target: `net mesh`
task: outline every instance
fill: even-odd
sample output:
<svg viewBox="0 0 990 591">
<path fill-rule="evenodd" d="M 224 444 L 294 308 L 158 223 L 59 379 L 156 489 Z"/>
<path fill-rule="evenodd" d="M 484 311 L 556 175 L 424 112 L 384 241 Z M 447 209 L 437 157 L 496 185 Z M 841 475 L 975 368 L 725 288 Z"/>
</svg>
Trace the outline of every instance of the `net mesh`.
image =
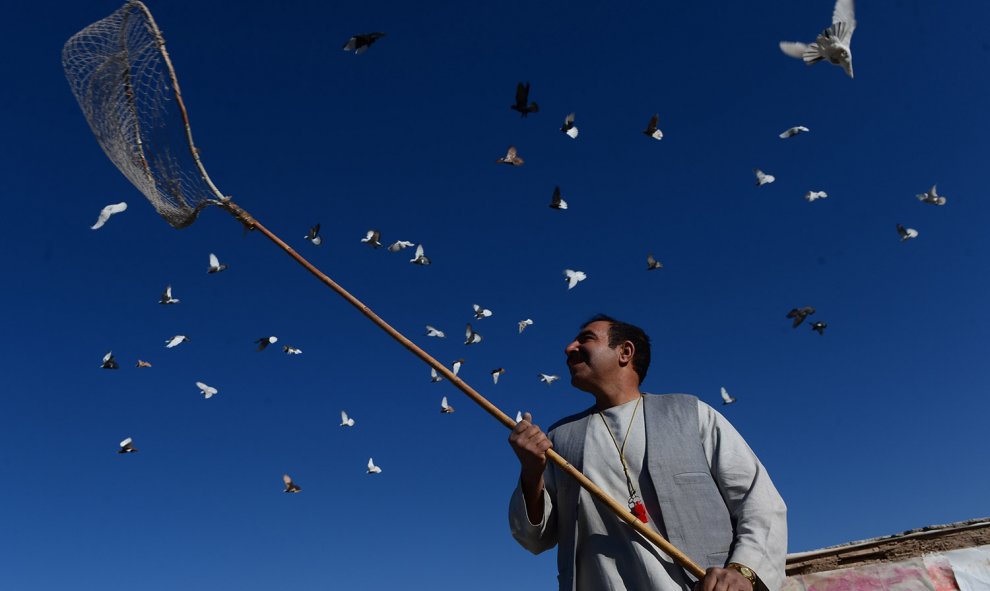
<svg viewBox="0 0 990 591">
<path fill-rule="evenodd" d="M 223 198 L 209 178 L 198 157 L 176 79 L 161 35 L 149 11 L 141 2 L 131 1 L 106 18 L 90 25 L 70 38 L 62 50 L 62 64 L 71 89 L 102 149 L 128 180 L 150 201 L 157 211 L 172 227 L 181 228 L 192 223 L 202 208 Z"/>
</svg>

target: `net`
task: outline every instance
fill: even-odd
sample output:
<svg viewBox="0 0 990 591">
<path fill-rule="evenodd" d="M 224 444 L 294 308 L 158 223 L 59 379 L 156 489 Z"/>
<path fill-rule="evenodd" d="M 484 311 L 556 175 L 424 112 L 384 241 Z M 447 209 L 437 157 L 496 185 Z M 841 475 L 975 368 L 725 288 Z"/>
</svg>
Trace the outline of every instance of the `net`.
<svg viewBox="0 0 990 591">
<path fill-rule="evenodd" d="M 140 1 L 131 1 L 106 18 L 92 24 L 70 38 L 63 47 L 62 62 L 68 82 L 99 144 L 110 159 L 129 181 L 150 201 L 160 215 L 176 229 L 192 224 L 202 207 L 219 203 L 224 197 L 209 178 L 198 157 L 178 83 L 164 44 L 164 40 L 148 9 Z"/>
</svg>

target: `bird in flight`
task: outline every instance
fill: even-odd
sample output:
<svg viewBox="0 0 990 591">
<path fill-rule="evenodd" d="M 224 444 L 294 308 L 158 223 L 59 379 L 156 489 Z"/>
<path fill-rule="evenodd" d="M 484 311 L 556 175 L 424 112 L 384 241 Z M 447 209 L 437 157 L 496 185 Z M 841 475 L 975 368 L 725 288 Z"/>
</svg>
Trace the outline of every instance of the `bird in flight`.
<svg viewBox="0 0 990 591">
<path fill-rule="evenodd" d="M 347 412 L 342 410 L 340 414 L 341 420 L 340 427 L 353 427 L 355 423 L 354 419 L 348 416 Z"/>
<path fill-rule="evenodd" d="M 101 368 L 106 369 L 119 369 L 119 365 L 115 359 L 111 351 L 104 355 L 101 366 Z"/>
<path fill-rule="evenodd" d="M 562 199 L 560 190 L 559 186 L 555 186 L 555 187 L 549 207 L 560 210 L 564 210 L 568 209 L 568 205 L 566 201 Z"/>
<path fill-rule="evenodd" d="M 301 491 L 301 487 L 294 483 L 292 479 L 288 474 L 284 474 L 283 477 L 284 487 L 285 485 L 284 492 L 287 493 L 297 493 Z"/>
<path fill-rule="evenodd" d="M 456 377 L 459 371 L 459 370 L 464 362 L 464 360 L 463 359 L 459 359 L 452 362 L 452 366 L 451 371 Z"/>
<path fill-rule="evenodd" d="M 220 263 L 219 258 L 213 253 L 209 253 L 209 263 L 208 274 L 217 273 L 227 269 L 227 265 Z"/>
<path fill-rule="evenodd" d="M 365 237 L 361 239 L 361 242 L 366 243 L 370 246 L 376 249 L 382 246 L 380 239 L 380 232 L 377 230 L 371 229 L 373 230 L 368 230 Z"/>
<path fill-rule="evenodd" d="M 803 197 L 809 202 L 813 202 L 818 199 L 827 198 L 828 196 L 825 191 L 808 191 Z"/>
<path fill-rule="evenodd" d="M 517 149 L 513 146 L 509 146 L 507 150 L 506 155 L 496 160 L 497 163 L 507 164 L 513 166 L 522 166 L 525 160 L 517 155 Z"/>
<path fill-rule="evenodd" d="M 466 327 L 466 338 L 465 345 L 469 345 L 478 343 L 482 341 L 482 336 L 474 331 L 470 323 L 468 323 Z"/>
<path fill-rule="evenodd" d="M 120 442 L 119 447 L 118 453 L 122 454 L 127 453 L 133 453 L 139 450 L 132 445 L 133 441 L 131 437 L 128 437 Z"/>
<path fill-rule="evenodd" d="M 522 411 L 517 411 L 517 414 L 515 418 L 515 422 L 518 423 L 522 421 L 524 417 L 523 416 L 521 412 Z"/>
<path fill-rule="evenodd" d="M 804 61 L 808 66 L 824 60 L 841 67 L 849 77 L 853 79 L 853 71 L 851 49 L 851 39 L 856 26 L 853 0 L 837 0 L 833 9 L 832 25 L 818 35 L 815 42 L 808 44 L 797 42 L 781 41 L 778 46 L 787 55 Z"/>
<path fill-rule="evenodd" d="M 375 465 L 373 461 L 373 458 L 369 458 L 367 469 L 367 474 L 378 474 L 382 472 L 381 468 Z"/>
<path fill-rule="evenodd" d="M 385 36 L 385 32 L 372 32 L 370 33 L 358 34 L 351 37 L 341 48 L 345 51 L 352 51 L 357 55 L 361 55 L 377 40 Z"/>
<path fill-rule="evenodd" d="M 426 336 L 431 337 L 441 338 L 445 338 L 445 333 L 442 331 L 430 325 L 426 325 Z"/>
<path fill-rule="evenodd" d="M 933 185 L 927 192 L 916 195 L 917 199 L 921 202 L 939 206 L 945 205 L 947 201 L 946 197 L 938 195 L 937 192 L 936 185 Z"/>
<path fill-rule="evenodd" d="M 159 303 L 165 305 L 177 304 L 181 300 L 172 296 L 172 290 L 171 285 L 168 285 L 163 292 L 160 298 Z"/>
<path fill-rule="evenodd" d="M 139 359 L 136 364 L 137 369 L 138 368 L 148 368 L 152 367 L 152 363 L 144 361 L 140 359 Z"/>
<path fill-rule="evenodd" d="M 270 344 L 274 344 L 279 339 L 275 336 L 267 336 L 265 337 L 261 337 L 254 342 L 258 345 L 257 350 L 262 351 Z"/>
<path fill-rule="evenodd" d="M 568 269 L 564 270 L 565 279 L 568 283 L 568 290 L 572 289 L 581 281 L 585 280 L 587 276 L 584 272 Z"/>
<path fill-rule="evenodd" d="M 414 246 L 413 242 L 398 240 L 387 247 L 388 252 L 397 252 L 406 248 Z"/>
<path fill-rule="evenodd" d="M 518 328 L 519 334 L 522 334 L 525 329 L 529 326 L 533 324 L 533 320 L 528 318 L 518 322 Z"/>
<path fill-rule="evenodd" d="M 491 371 L 490 373 L 493 379 L 493 383 L 497 385 L 500 376 L 505 373 L 504 368 L 498 368 Z"/>
<path fill-rule="evenodd" d="M 311 227 L 308 233 L 304 238 L 309 241 L 313 244 L 318 246 L 322 243 L 322 239 L 319 235 L 320 229 L 320 225 L 318 222 L 315 226 Z"/>
<path fill-rule="evenodd" d="M 127 206 L 126 202 L 120 202 L 120 203 L 108 205 L 103 208 L 102 209 L 95 224 L 91 228 L 92 230 L 96 230 L 102 227 L 108 221 L 111 216 L 126 210 Z"/>
<path fill-rule="evenodd" d="M 800 308 L 795 308 L 787 313 L 786 317 L 793 319 L 792 328 L 796 328 L 798 326 L 809 316 L 815 313 L 815 308 L 808 306 Z"/>
<path fill-rule="evenodd" d="M 537 102 L 529 102 L 529 98 L 530 82 L 525 83 L 519 82 L 516 87 L 515 102 L 510 108 L 519 112 L 522 117 L 527 117 L 529 113 L 533 113 L 538 112 L 539 108 Z"/>
<path fill-rule="evenodd" d="M 756 177 L 756 186 L 761 186 L 775 182 L 775 176 L 765 173 L 761 170 L 757 168 L 758 169 L 752 169 Z"/>
<path fill-rule="evenodd" d="M 721 396 L 723 401 L 723 405 L 733 404 L 736 400 L 734 397 L 730 396 L 726 389 L 723 387 L 721 387 Z"/>
<path fill-rule="evenodd" d="M 435 383 L 443 380 L 443 377 L 438 373 L 436 369 L 431 367 L 431 383 Z"/>
<path fill-rule="evenodd" d="M 802 126 L 796 126 L 790 128 L 779 134 L 779 138 L 783 139 L 787 139 L 794 136 L 804 132 L 810 132 L 809 128 Z"/>
<path fill-rule="evenodd" d="M 579 134 L 579 130 L 574 124 L 575 117 L 575 113 L 572 112 L 566 116 L 563 124 L 560 130 L 571 138 L 576 139 Z"/>
<path fill-rule="evenodd" d="M 302 354 L 302 350 L 287 344 L 283 345 L 283 351 L 288 355 L 297 355 Z"/>
<path fill-rule="evenodd" d="M 661 140 L 663 137 L 663 133 L 658 127 L 658 122 L 659 118 L 658 113 L 652 116 L 646 128 L 642 133 L 657 140 Z"/>
<path fill-rule="evenodd" d="M 558 375 L 546 374 L 540 373 L 539 375 L 540 381 L 549 385 L 560 378 Z"/>
<path fill-rule="evenodd" d="M 196 384 L 197 387 L 204 396 L 205 399 L 209 399 L 219 391 L 215 388 L 210 386 L 202 382 L 197 381 Z"/>
<path fill-rule="evenodd" d="M 649 252 L 647 259 L 648 266 L 647 269 L 648 271 L 663 268 L 663 264 L 659 261 L 655 259 L 653 254 Z"/>
<path fill-rule="evenodd" d="M 827 327 L 827 323 L 820 321 L 816 321 L 810 325 L 812 330 L 818 333 L 823 336 L 824 332 Z"/>
<path fill-rule="evenodd" d="M 175 335 L 170 339 L 166 340 L 166 348 L 173 348 L 181 344 L 190 340 L 189 338 L 183 335 Z"/>
<path fill-rule="evenodd" d="M 902 241 L 905 241 L 916 238 L 918 235 L 918 230 L 911 228 L 907 228 L 900 224 L 896 224 L 897 231 L 900 236 Z"/>
<path fill-rule="evenodd" d="M 414 256 L 409 262 L 413 264 L 421 265 L 425 266 L 431 264 L 431 260 L 425 256 L 424 252 L 424 248 L 422 244 L 417 245 Z"/>
<path fill-rule="evenodd" d="M 448 404 L 447 396 L 444 396 L 441 401 L 441 405 L 440 414 L 449 414 L 455 412 L 455 408 Z"/>
<path fill-rule="evenodd" d="M 477 304 L 472 305 L 476 319 L 481 319 L 489 317 L 493 315 L 492 311 Z"/>
</svg>

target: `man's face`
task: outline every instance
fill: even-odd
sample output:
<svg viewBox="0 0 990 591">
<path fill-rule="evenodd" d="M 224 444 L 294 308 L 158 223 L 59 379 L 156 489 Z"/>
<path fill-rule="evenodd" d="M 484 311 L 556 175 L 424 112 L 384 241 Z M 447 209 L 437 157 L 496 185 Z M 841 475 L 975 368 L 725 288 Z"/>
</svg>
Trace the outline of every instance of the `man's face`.
<svg viewBox="0 0 990 591">
<path fill-rule="evenodd" d="M 607 321 L 595 321 L 583 327 L 573 341 L 565 348 L 565 352 L 573 386 L 584 391 L 595 392 L 600 390 L 600 385 L 607 383 L 613 377 L 620 367 L 616 350 L 609 347 L 609 331 L 611 324 Z"/>
</svg>

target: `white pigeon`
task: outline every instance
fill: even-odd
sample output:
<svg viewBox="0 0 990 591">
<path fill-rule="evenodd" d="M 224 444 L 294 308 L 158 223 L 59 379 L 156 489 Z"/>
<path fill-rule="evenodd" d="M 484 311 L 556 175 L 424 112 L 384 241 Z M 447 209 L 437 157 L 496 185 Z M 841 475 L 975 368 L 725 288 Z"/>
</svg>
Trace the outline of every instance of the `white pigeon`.
<svg viewBox="0 0 990 591">
<path fill-rule="evenodd" d="M 95 224 L 91 228 L 92 230 L 96 230 L 102 227 L 112 215 L 125 211 L 127 208 L 126 202 L 122 202 L 105 206 L 101 211 Z"/>
<path fill-rule="evenodd" d="M 490 372 L 494 383 L 496 386 L 500 376 L 505 373 L 504 368 L 498 368 Z"/>
<path fill-rule="evenodd" d="M 463 359 L 457 359 L 459 360 L 455 360 L 452 364 L 452 368 L 451 370 L 454 375 L 456 377 L 464 361 Z"/>
<path fill-rule="evenodd" d="M 946 204 L 948 198 L 938 195 L 936 185 L 933 185 L 930 190 L 925 193 L 916 195 L 917 199 L 920 201 L 934 205 L 941 206 Z"/>
<path fill-rule="evenodd" d="M 380 232 L 377 230 L 371 229 L 373 230 L 368 230 L 365 237 L 361 239 L 361 242 L 366 243 L 376 249 L 382 246 L 380 239 Z"/>
<path fill-rule="evenodd" d="M 803 197 L 809 202 L 813 202 L 818 199 L 827 198 L 828 194 L 824 191 L 808 191 Z"/>
<path fill-rule="evenodd" d="M 430 259 L 424 255 L 424 249 L 422 243 L 416 247 L 415 255 L 409 262 L 414 264 L 423 265 L 430 265 L 431 263 Z"/>
<path fill-rule="evenodd" d="M 803 132 L 808 132 L 811 130 L 804 126 L 796 126 L 790 128 L 779 134 L 779 138 L 783 139 L 787 139 L 796 135 Z"/>
<path fill-rule="evenodd" d="M 441 338 L 445 338 L 445 334 L 443 331 L 439 330 L 434 327 L 430 325 L 426 325 L 426 336 L 431 337 Z"/>
<path fill-rule="evenodd" d="M 441 411 L 440 409 L 441 414 L 449 414 L 455 412 L 454 407 L 450 406 L 446 396 L 444 396 L 441 401 Z"/>
<path fill-rule="evenodd" d="M 345 410 L 340 413 L 341 417 L 341 421 L 340 426 L 343 427 L 353 427 L 355 423 L 354 419 L 349 417 Z"/>
<path fill-rule="evenodd" d="M 521 335 L 525 329 L 529 326 L 533 324 L 533 320 L 528 318 L 518 322 L 518 331 Z"/>
<path fill-rule="evenodd" d="M 555 186 L 551 202 L 549 205 L 550 208 L 561 210 L 565 210 L 568 209 L 568 205 L 566 201 L 562 199 L 560 190 L 559 186 Z"/>
<path fill-rule="evenodd" d="M 283 351 L 288 355 L 297 355 L 302 354 L 302 350 L 293 346 L 285 344 L 283 347 Z"/>
<path fill-rule="evenodd" d="M 564 270 L 565 279 L 568 283 L 568 290 L 572 289 L 581 281 L 585 280 L 587 276 L 584 272 L 568 269 Z"/>
<path fill-rule="evenodd" d="M 478 343 L 482 341 L 482 336 L 474 331 L 470 323 L 468 323 L 466 327 L 466 338 L 465 345 L 469 345 Z"/>
<path fill-rule="evenodd" d="M 658 122 L 659 118 L 658 114 L 654 114 L 651 118 L 646 129 L 642 133 L 656 140 L 661 140 L 663 137 L 663 133 L 658 127 Z"/>
<path fill-rule="evenodd" d="M 133 453 L 139 450 L 132 445 L 133 441 L 131 437 L 127 437 L 119 443 L 120 448 L 117 452 L 122 454 L 127 453 Z"/>
<path fill-rule="evenodd" d="M 489 317 L 493 315 L 493 312 L 489 309 L 483 308 L 477 304 L 472 304 L 476 319 L 481 319 Z"/>
<path fill-rule="evenodd" d="M 258 345 L 257 351 L 261 351 L 265 349 L 269 344 L 273 344 L 278 341 L 277 336 L 269 336 L 265 337 L 261 337 L 254 342 Z"/>
<path fill-rule="evenodd" d="M 106 369 L 118 369 L 119 365 L 115 359 L 111 350 L 105 354 L 102 361 L 101 368 Z"/>
<path fill-rule="evenodd" d="M 227 268 L 227 264 L 221 264 L 218 258 L 214 253 L 209 253 L 209 264 L 208 273 L 217 273 L 222 271 Z"/>
<path fill-rule="evenodd" d="M 373 458 L 369 458 L 367 469 L 367 474 L 378 474 L 382 472 L 381 468 L 375 465 L 373 461 Z"/>
<path fill-rule="evenodd" d="M 649 271 L 663 268 L 663 264 L 655 258 L 652 253 L 648 253 L 647 261 L 648 265 L 647 270 Z"/>
<path fill-rule="evenodd" d="M 775 182 L 775 176 L 765 173 L 759 169 L 752 169 L 757 179 L 756 186 L 761 186 Z"/>
<path fill-rule="evenodd" d="M 319 235 L 320 229 L 320 225 L 318 222 L 315 226 L 311 227 L 308 233 L 304 238 L 309 241 L 313 244 L 318 246 L 322 243 L 322 239 Z"/>
<path fill-rule="evenodd" d="M 904 241 L 916 238 L 918 235 L 918 230 L 911 228 L 907 228 L 900 224 L 897 224 L 897 231 L 900 236 L 902 241 Z"/>
<path fill-rule="evenodd" d="M 284 491 L 286 493 L 297 493 L 301 491 L 301 487 L 294 483 L 292 479 L 289 474 L 283 474 L 283 482 L 285 486 Z"/>
<path fill-rule="evenodd" d="M 413 242 L 398 240 L 387 247 L 387 250 L 394 253 L 406 248 L 414 246 Z"/>
<path fill-rule="evenodd" d="M 188 337 L 181 335 L 176 335 L 170 339 L 166 340 L 166 348 L 173 348 L 184 342 L 189 341 Z"/>
<path fill-rule="evenodd" d="M 736 400 L 734 397 L 730 396 L 726 389 L 723 387 L 721 387 L 721 396 L 723 401 L 723 405 L 727 405 L 735 402 Z"/>
<path fill-rule="evenodd" d="M 205 399 L 209 399 L 219 391 L 215 388 L 210 386 L 202 382 L 197 381 L 196 385 L 204 396 Z"/>
<path fill-rule="evenodd" d="M 522 421 L 523 419 L 523 413 L 522 415 L 521 411 L 517 411 L 517 414 L 515 418 L 515 422 L 518 423 Z"/>
<path fill-rule="evenodd" d="M 172 296 L 172 289 L 170 285 L 168 285 L 163 292 L 160 298 L 159 303 L 165 305 L 177 304 L 181 300 Z"/>
<path fill-rule="evenodd" d="M 441 381 L 442 381 L 443 377 L 438 373 L 436 369 L 431 367 L 431 382 L 434 383 Z"/>
<path fill-rule="evenodd" d="M 549 385 L 560 378 L 556 375 L 546 374 L 540 373 L 540 381 Z"/>
<path fill-rule="evenodd" d="M 565 121 L 560 130 L 573 139 L 577 138 L 579 134 L 579 130 L 574 124 L 575 117 L 575 113 L 572 112 L 565 117 Z"/>
<path fill-rule="evenodd" d="M 853 0 L 837 0 L 835 4 L 832 19 L 832 25 L 818 35 L 815 42 L 810 44 L 795 42 L 781 41 L 778 46 L 785 54 L 795 58 L 802 59 L 808 66 L 823 60 L 842 67 L 848 77 L 853 78 L 853 71 L 851 51 L 851 39 L 856 26 Z"/>
</svg>

